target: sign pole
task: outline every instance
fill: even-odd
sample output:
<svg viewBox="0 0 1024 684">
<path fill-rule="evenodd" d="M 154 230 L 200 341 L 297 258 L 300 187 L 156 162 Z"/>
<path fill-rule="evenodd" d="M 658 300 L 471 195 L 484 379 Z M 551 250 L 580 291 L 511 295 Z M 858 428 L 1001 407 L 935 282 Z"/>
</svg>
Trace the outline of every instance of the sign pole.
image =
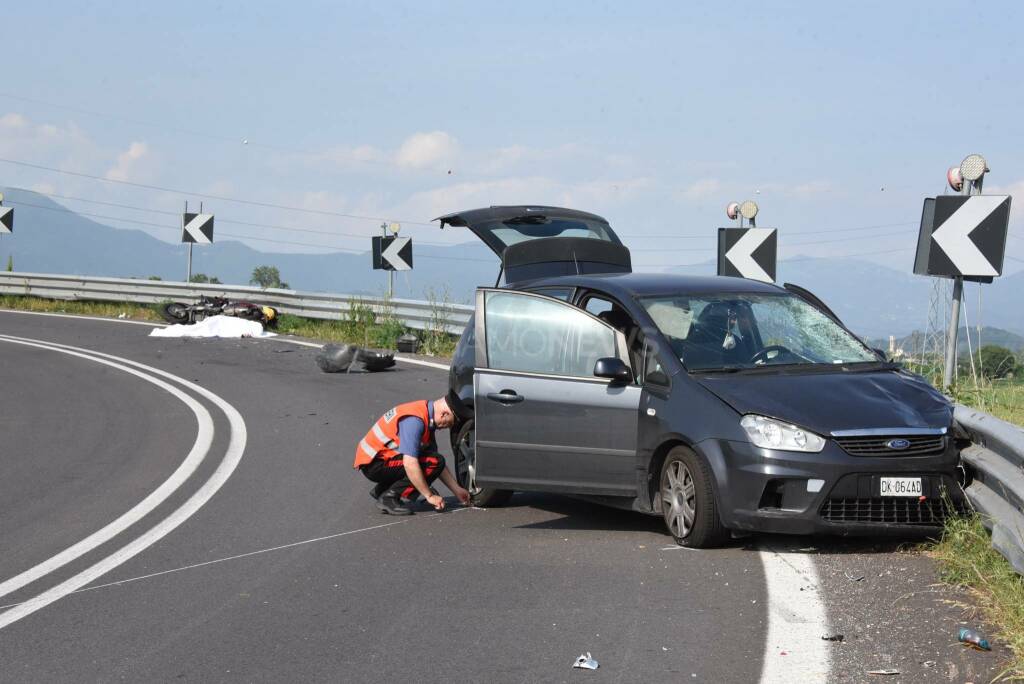
<svg viewBox="0 0 1024 684">
<path fill-rule="evenodd" d="M 954 278 L 951 308 L 950 324 L 948 329 L 943 377 L 943 389 L 948 391 L 952 385 L 957 357 L 957 341 L 959 325 L 960 309 L 963 291 L 963 276 L 958 276 Z M 973 182 L 964 178 L 963 183 L 962 195 L 970 195 Z"/>
<path fill-rule="evenodd" d="M 193 243 L 189 241 L 188 245 L 187 266 L 187 270 L 186 283 L 191 282 L 192 262 L 192 253 Z M 187 213 L 188 211 L 188 201 L 186 200 L 184 204 L 184 212 Z M 184 228 L 184 215 L 183 217 L 183 230 Z"/>
</svg>

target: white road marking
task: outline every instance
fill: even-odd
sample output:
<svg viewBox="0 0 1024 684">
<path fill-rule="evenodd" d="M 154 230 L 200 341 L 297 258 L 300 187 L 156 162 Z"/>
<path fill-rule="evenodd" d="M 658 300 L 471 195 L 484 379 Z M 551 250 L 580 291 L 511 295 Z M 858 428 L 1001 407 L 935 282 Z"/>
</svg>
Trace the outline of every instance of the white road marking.
<svg viewBox="0 0 1024 684">
<path fill-rule="evenodd" d="M 202 387 L 167 372 L 125 359 L 68 345 L 53 343 L 52 346 L 90 354 L 119 361 L 127 365 L 145 369 L 169 379 L 206 398 L 224 412 L 230 424 L 230 439 L 224 458 L 210 477 L 188 500 L 166 518 L 136 539 L 90 567 L 49 590 L 0 615 L 0 629 L 5 627 L 35 612 L 86 585 L 125 562 L 161 539 L 183 523 L 211 499 L 233 473 L 243 455 L 247 439 L 246 427 L 242 417 L 235 408 L 217 395 Z"/>
<path fill-rule="evenodd" d="M 195 442 L 187 456 L 169 478 L 135 506 L 112 522 L 67 549 L 0 584 L 0 598 L 54 571 L 104 543 L 140 520 L 175 492 L 193 473 L 209 452 L 214 434 L 214 425 L 209 412 L 198 402 L 177 388 L 157 378 L 119 363 L 64 349 L 56 349 L 38 340 L 32 342 L 0 335 L 0 341 L 43 349 L 78 357 L 118 369 L 147 381 L 168 392 L 188 406 L 196 416 L 198 432 Z"/>
<path fill-rule="evenodd" d="M 166 327 L 165 324 L 158 323 L 134 321 L 102 317 L 85 316 L 44 312 L 34 312 L 18 310 L 0 309 L 4 313 L 18 313 L 23 314 L 100 321 L 118 323 L 124 323 L 154 327 Z M 448 371 L 449 365 L 396 355 L 396 360 L 411 364 L 434 368 L 441 370 Z M 276 341 L 319 349 L 324 345 L 299 340 L 289 339 L 282 336 L 272 339 Z"/>
<path fill-rule="evenodd" d="M 767 605 L 767 631 L 760 684 L 777 684 L 827 682 L 830 668 L 829 644 L 821 639 L 821 635 L 829 633 L 825 608 L 822 600 L 817 571 L 811 556 L 795 552 L 781 552 L 770 547 L 763 547 L 760 553 L 766 581 Z"/>
</svg>

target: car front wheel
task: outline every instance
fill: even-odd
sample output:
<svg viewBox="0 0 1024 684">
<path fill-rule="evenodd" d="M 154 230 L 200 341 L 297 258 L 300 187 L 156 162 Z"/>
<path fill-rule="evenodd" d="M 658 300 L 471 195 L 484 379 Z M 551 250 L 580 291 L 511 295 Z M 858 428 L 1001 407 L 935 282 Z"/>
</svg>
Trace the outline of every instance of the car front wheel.
<svg viewBox="0 0 1024 684">
<path fill-rule="evenodd" d="M 728 532 L 722 525 L 719 513 L 719 507 L 712 480 L 713 474 L 704 459 L 694 452 L 684 447 L 677 447 L 668 454 L 663 465 L 660 480 L 661 509 L 668 531 L 680 546 L 699 548 L 715 547 L 722 544 L 728 538 Z"/>
<path fill-rule="evenodd" d="M 460 485 L 469 491 L 474 505 L 482 507 L 494 507 L 504 505 L 511 497 L 514 491 L 503 489 L 481 488 L 476 483 L 475 427 L 474 420 L 467 420 L 455 434 L 452 439 L 452 445 L 455 463 L 455 476 Z"/>
</svg>

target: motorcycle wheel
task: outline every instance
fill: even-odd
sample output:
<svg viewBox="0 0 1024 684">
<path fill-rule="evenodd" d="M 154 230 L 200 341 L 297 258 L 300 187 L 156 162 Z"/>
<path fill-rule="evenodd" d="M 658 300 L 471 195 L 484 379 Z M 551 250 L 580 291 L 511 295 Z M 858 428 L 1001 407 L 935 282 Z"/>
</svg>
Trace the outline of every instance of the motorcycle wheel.
<svg viewBox="0 0 1024 684">
<path fill-rule="evenodd" d="M 159 312 L 164 319 L 173 324 L 187 324 L 189 321 L 189 310 L 187 305 L 176 302 L 171 302 L 161 306 Z"/>
</svg>

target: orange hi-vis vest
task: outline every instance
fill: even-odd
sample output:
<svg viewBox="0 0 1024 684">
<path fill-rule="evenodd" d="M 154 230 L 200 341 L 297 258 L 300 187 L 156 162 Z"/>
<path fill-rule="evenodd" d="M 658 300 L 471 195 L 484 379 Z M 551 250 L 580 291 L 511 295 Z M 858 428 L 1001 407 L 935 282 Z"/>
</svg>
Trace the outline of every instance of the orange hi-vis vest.
<svg viewBox="0 0 1024 684">
<path fill-rule="evenodd" d="M 423 432 L 421 447 L 431 444 L 432 434 L 429 421 L 428 404 L 427 400 L 419 400 L 398 405 L 381 416 L 358 444 L 356 450 L 353 468 L 358 468 L 369 463 L 379 455 L 390 457 L 398 454 L 399 440 L 398 425 L 401 418 L 408 416 L 413 416 L 422 419 L 425 428 Z"/>
</svg>

